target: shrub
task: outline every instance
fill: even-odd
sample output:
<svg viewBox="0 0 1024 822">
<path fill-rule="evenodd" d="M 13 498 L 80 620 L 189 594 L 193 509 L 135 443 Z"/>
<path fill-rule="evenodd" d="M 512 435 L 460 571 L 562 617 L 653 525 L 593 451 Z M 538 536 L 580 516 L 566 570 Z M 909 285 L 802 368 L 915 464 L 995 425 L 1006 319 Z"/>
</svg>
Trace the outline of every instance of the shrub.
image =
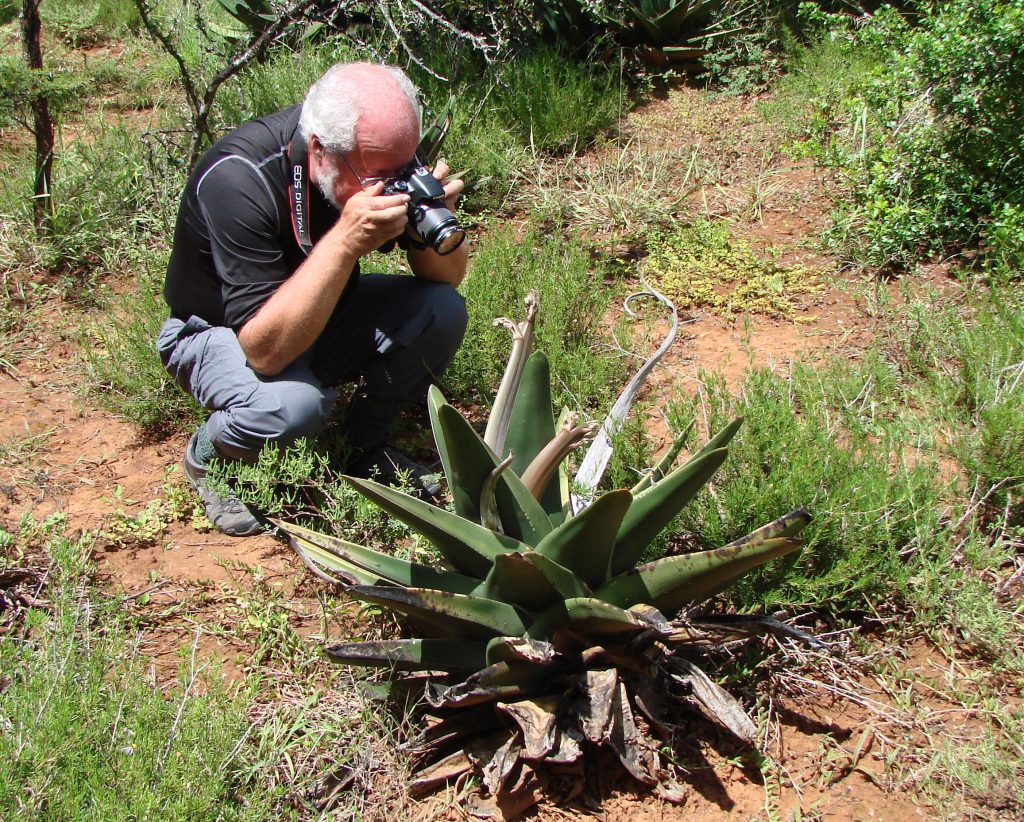
<svg viewBox="0 0 1024 822">
<path fill-rule="evenodd" d="M 495 106 L 500 116 L 526 144 L 545 150 L 588 145 L 600 131 L 614 123 L 620 112 L 621 104 L 614 68 L 610 69 L 598 61 L 572 60 L 548 49 L 541 49 L 512 64 L 501 78 L 502 84 L 496 89 Z"/>
<path fill-rule="evenodd" d="M 879 14 L 854 36 L 859 43 L 884 45 L 890 55 L 884 71 L 863 90 L 863 105 L 869 114 L 862 125 L 870 131 L 863 150 L 851 150 L 843 160 L 853 182 L 854 204 L 845 222 L 855 254 L 871 264 L 904 266 L 926 255 L 953 252 L 976 245 L 994 223 L 1020 206 L 1024 182 L 1024 133 L 1020 128 L 1024 90 L 1024 2 L 1020 0 L 950 0 L 944 3 L 927 3 L 918 28 L 908 27 L 892 10 Z"/>
</svg>

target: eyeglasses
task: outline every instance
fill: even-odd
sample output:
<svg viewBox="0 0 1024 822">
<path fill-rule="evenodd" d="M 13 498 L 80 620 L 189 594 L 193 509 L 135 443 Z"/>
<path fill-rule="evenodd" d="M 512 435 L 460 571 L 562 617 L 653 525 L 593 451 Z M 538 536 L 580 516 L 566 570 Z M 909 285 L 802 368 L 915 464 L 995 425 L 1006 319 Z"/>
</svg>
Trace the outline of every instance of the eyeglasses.
<svg viewBox="0 0 1024 822">
<path fill-rule="evenodd" d="M 366 189 L 378 182 L 386 183 L 400 175 L 401 171 L 395 174 L 384 176 L 363 176 L 358 173 L 347 159 L 344 154 L 339 154 L 342 160 L 349 170 L 359 183 L 362 189 Z"/>
</svg>

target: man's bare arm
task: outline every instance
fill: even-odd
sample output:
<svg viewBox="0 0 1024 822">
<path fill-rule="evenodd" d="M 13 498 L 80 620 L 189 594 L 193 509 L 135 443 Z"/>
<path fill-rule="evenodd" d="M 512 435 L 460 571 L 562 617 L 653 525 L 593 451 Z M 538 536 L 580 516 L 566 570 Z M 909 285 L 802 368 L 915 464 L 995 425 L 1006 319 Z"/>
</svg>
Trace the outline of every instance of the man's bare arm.
<svg viewBox="0 0 1024 822">
<path fill-rule="evenodd" d="M 275 376 L 313 345 L 324 329 L 359 259 L 400 234 L 407 224 L 407 195 L 379 196 L 384 186 L 378 183 L 365 191 L 355 194 L 346 204 L 338 221 L 314 247 L 309 256 L 239 331 L 238 338 L 250 366 L 261 375 Z"/>
</svg>

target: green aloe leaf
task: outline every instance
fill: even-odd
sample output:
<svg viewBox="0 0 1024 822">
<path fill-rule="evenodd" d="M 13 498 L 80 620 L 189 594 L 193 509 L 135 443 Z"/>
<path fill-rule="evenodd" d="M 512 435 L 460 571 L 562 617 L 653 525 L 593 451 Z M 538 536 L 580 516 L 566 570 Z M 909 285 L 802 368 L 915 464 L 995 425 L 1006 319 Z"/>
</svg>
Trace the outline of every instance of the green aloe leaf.
<svg viewBox="0 0 1024 822">
<path fill-rule="evenodd" d="M 443 143 L 451 124 L 456 102 L 456 96 L 450 93 L 447 101 L 431 125 L 424 130 L 417 150 L 420 154 L 424 165 L 432 167 L 440 152 Z"/>
<path fill-rule="evenodd" d="M 556 512 L 549 513 L 549 518 L 554 528 L 560 525 L 569 517 L 571 510 L 571 497 L 569 472 L 564 461 L 559 467 L 557 481 L 559 508 Z M 561 430 L 568 422 L 572 413 L 568 407 L 563 406 L 555 424 L 555 430 Z"/>
<path fill-rule="evenodd" d="M 536 552 L 501 554 L 495 558 L 493 567 L 487 578 L 472 593 L 477 596 L 510 603 L 534 612 L 544 609 L 556 601 L 571 597 L 588 595 L 589 591 L 571 572 Z"/>
<path fill-rule="evenodd" d="M 481 640 L 488 640 L 495 636 L 516 636 L 525 633 L 525 624 L 518 610 L 509 604 L 478 597 L 423 589 L 386 586 L 354 586 L 346 592 L 358 599 L 387 607 L 421 621 L 450 636 Z"/>
<path fill-rule="evenodd" d="M 511 468 L 520 478 L 532 461 L 555 435 L 556 431 L 552 410 L 549 361 L 543 352 L 537 351 L 530 356 L 526 363 L 513 407 L 505 442 L 507 448 L 513 452 L 514 458 Z M 541 505 L 548 515 L 561 513 L 562 504 L 557 478 L 552 480 L 540 497 Z"/>
<path fill-rule="evenodd" d="M 758 529 L 727 544 L 726 548 L 750 544 L 756 544 L 779 537 L 793 537 L 800 533 L 813 518 L 805 509 L 799 508 Z"/>
<path fill-rule="evenodd" d="M 435 399 L 429 403 L 432 426 L 457 514 L 476 523 L 481 523 L 480 494 L 485 482 L 500 461 L 466 419 L 450 405 Z M 551 531 L 551 524 L 542 506 L 523 485 L 519 477 L 510 471 L 505 471 L 497 481 L 495 492 L 499 516 L 506 534 L 534 546 Z"/>
<path fill-rule="evenodd" d="M 636 565 L 648 545 L 657 535 L 705 485 L 727 456 L 727 449 L 721 448 L 716 450 L 706 451 L 679 468 L 635 498 L 618 531 L 611 561 L 611 575 L 619 574 Z"/>
<path fill-rule="evenodd" d="M 400 559 L 345 540 L 293 524 L 272 520 L 274 524 L 287 536 L 296 550 L 310 554 L 312 559 L 332 569 L 351 574 L 357 578 L 361 584 L 376 585 L 383 581 L 420 588 L 428 588 L 457 593 L 470 594 L 480 583 L 479 579 L 452 572 L 438 571 L 428 566 Z M 331 564 L 332 559 L 338 562 L 336 566 Z"/>
<path fill-rule="evenodd" d="M 731 422 L 707 442 L 704 447 L 687 462 L 693 462 L 705 455 L 713 451 L 726 447 L 735 436 L 744 421 L 744 417 L 738 417 Z"/>
<path fill-rule="evenodd" d="M 675 436 L 672 443 L 655 467 L 646 473 L 643 477 L 631 490 L 635 497 L 639 494 L 666 476 L 669 472 L 671 467 L 682 448 L 687 438 L 695 426 L 696 422 L 692 421 L 682 432 Z"/>
<path fill-rule="evenodd" d="M 590 587 L 594 588 L 604 583 L 609 576 L 609 564 L 616 541 L 616 536 L 634 501 L 628 490 L 622 489 L 604 494 L 578 515 L 567 520 L 541 541 L 536 550 L 540 554 L 571 571 Z"/>
<path fill-rule="evenodd" d="M 750 570 L 764 563 L 797 550 L 803 543 L 798 540 L 778 538 L 754 544 L 726 547 L 708 551 L 664 558 L 628 571 L 614 578 L 596 592 L 595 597 L 624 608 L 640 603 L 650 603 L 666 614 L 672 614 L 684 607 L 704 600 L 724 590 Z"/>
<path fill-rule="evenodd" d="M 349 665 L 390 668 L 396 670 L 435 670 L 467 672 L 474 672 L 486 667 L 486 643 L 473 642 L 463 639 L 418 638 L 381 641 L 371 641 L 343 643 L 325 648 L 325 653 L 335 662 Z"/>
<path fill-rule="evenodd" d="M 366 497 L 425 537 L 438 549 L 449 564 L 461 573 L 483 579 L 490 570 L 494 557 L 503 552 L 526 550 L 530 547 L 511 537 L 496 533 L 450 512 L 373 481 L 345 476 L 344 479 Z"/>
<path fill-rule="evenodd" d="M 636 633 L 648 629 L 648 623 L 639 617 L 616 605 L 599 599 L 586 597 L 569 599 L 556 603 L 537 617 L 526 633 L 529 638 L 537 640 L 550 639 L 556 630 L 565 628 L 594 637 L 626 633 Z"/>
</svg>

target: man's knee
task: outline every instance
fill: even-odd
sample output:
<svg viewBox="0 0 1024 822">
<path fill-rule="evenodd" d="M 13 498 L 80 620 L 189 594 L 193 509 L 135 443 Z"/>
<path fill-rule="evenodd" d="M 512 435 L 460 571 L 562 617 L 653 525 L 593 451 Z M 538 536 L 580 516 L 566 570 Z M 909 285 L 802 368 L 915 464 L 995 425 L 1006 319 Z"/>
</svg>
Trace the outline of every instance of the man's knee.
<svg viewBox="0 0 1024 822">
<path fill-rule="evenodd" d="M 443 284 L 432 284 L 429 297 L 434 313 L 434 321 L 428 328 L 426 333 L 431 336 L 434 345 L 453 354 L 462 342 L 467 327 L 468 315 L 465 298 L 452 286 Z"/>
<path fill-rule="evenodd" d="M 289 445 L 299 438 L 314 436 L 327 425 L 336 397 L 336 392 L 300 382 L 284 384 L 267 383 L 268 390 L 258 392 L 250 402 L 211 415 L 208 425 L 214 443 L 223 456 L 250 461 L 255 460 L 266 443 Z"/>
</svg>

